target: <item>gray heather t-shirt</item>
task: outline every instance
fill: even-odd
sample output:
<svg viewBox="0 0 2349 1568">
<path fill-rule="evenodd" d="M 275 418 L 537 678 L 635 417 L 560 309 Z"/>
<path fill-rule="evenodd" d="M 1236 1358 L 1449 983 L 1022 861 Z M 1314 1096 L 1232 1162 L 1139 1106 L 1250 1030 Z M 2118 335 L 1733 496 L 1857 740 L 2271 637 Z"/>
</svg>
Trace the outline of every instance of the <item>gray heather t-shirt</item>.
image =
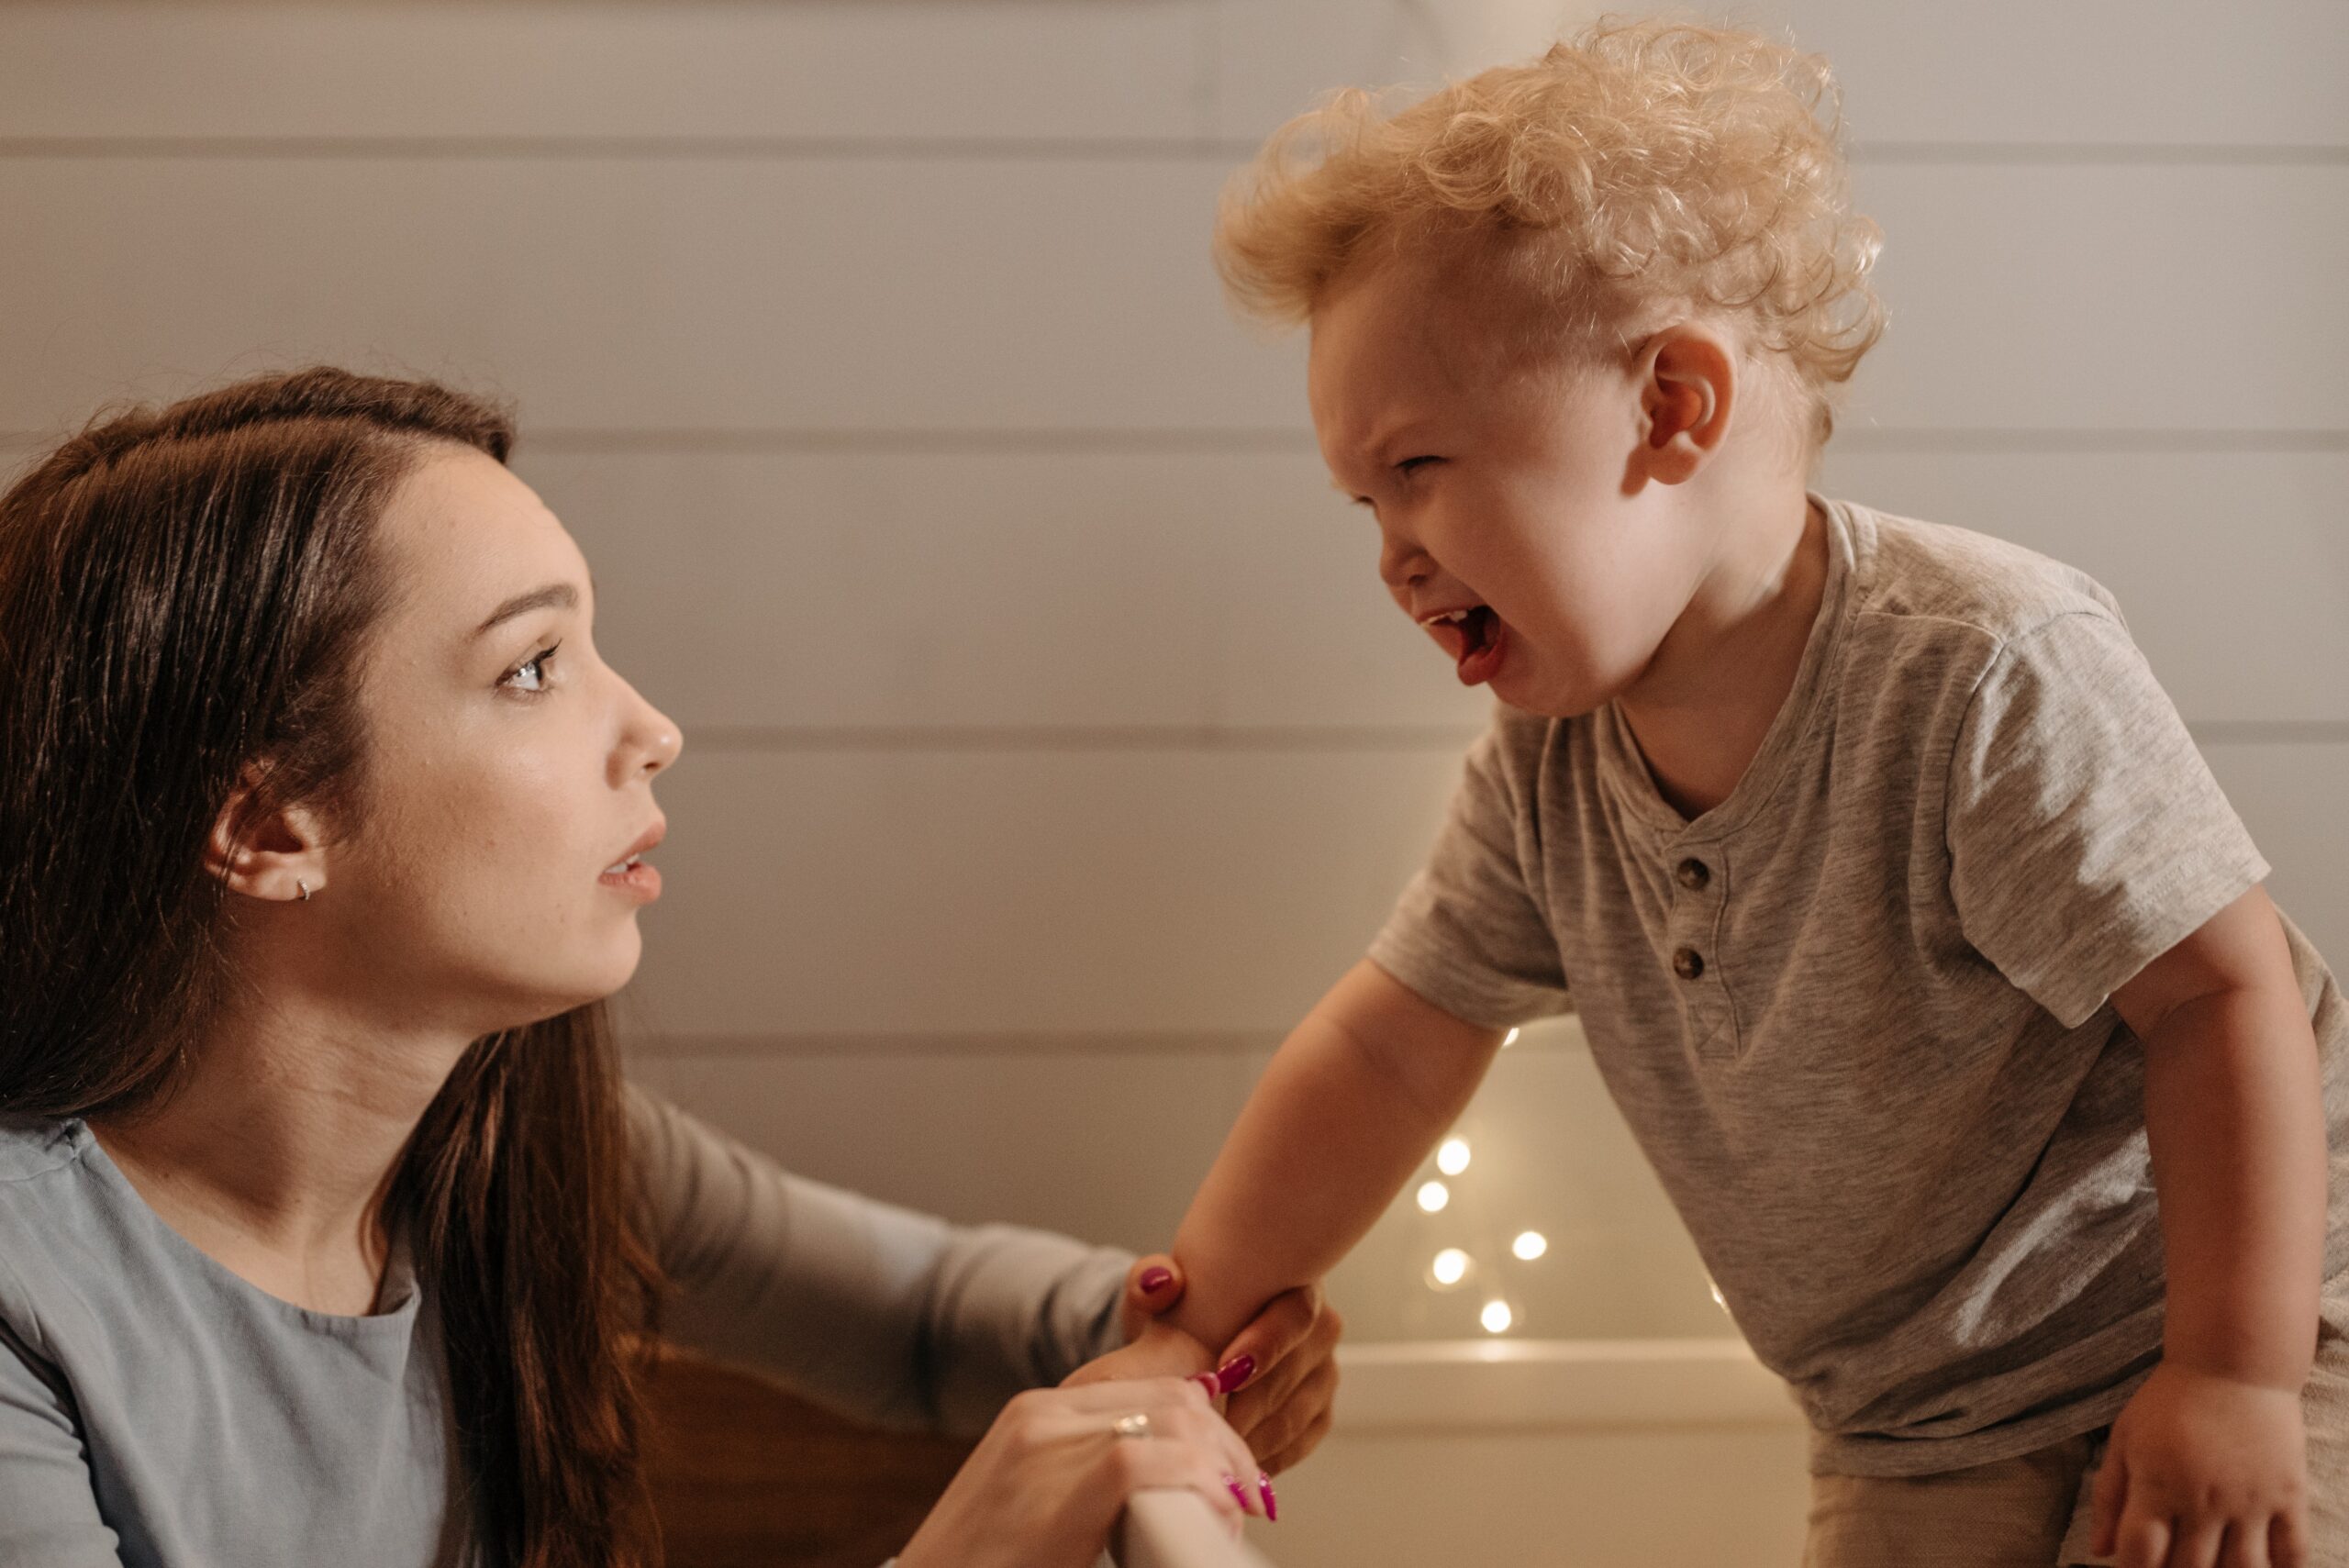
<svg viewBox="0 0 2349 1568">
<path fill-rule="evenodd" d="M 0 1568 L 423 1568 L 463 1561 L 467 1531 L 452 1497 L 445 1367 L 417 1281 L 402 1267 L 386 1275 L 376 1316 L 344 1318 L 302 1309 L 263 1293 L 195 1250 L 149 1208 L 82 1122 L 0 1118 Z M 836 1409 L 879 1422 L 974 1431 L 1018 1389 L 1053 1382 L 1112 1345 L 1126 1255 L 1014 1228 L 961 1229 L 797 1178 L 670 1107 L 632 1093 L 630 1116 L 653 1240 L 680 1294 L 667 1327 L 673 1339 L 765 1372 Z"/>
<path fill-rule="evenodd" d="M 2109 594 L 2083 574 L 2012 545 L 1815 496 L 1828 521 L 1830 576 L 1792 692 L 1731 796 L 1691 822 L 1661 797 L 1618 710 L 1558 721 L 1505 709 L 1470 754 L 1448 825 L 1369 955 L 1410 989 L 1464 1020 L 1497 1027 L 1574 1007 L 1603 1078 L 1675 1203 L 1742 1332 L 1798 1393 L 1817 1431 L 1815 1469 L 1865 1474 L 1918 1474 L 2012 1456 L 2110 1422 L 2156 1361 L 2165 1273 L 2143 1113 L 2143 1050 L 2107 998 L 2268 872 L 2132 640 Z M 2349 1010 L 2316 952 L 2291 929 L 2290 949 L 2319 1036 L 2333 1154 L 2328 1274 L 2349 1261 Z"/>
</svg>

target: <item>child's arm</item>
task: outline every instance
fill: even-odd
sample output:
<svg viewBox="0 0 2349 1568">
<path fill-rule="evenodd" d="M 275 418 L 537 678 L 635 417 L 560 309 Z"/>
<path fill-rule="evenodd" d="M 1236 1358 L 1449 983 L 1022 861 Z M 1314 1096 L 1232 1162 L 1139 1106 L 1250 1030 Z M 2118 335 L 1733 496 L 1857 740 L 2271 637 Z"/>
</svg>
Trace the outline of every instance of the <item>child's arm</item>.
<svg viewBox="0 0 2349 1568">
<path fill-rule="evenodd" d="M 1265 1073 L 1179 1227 L 1172 1250 L 1191 1283 L 1171 1321 L 1208 1346 L 1221 1346 L 1274 1296 L 1320 1278 L 1364 1234 L 1421 1160 L 1464 1109 L 1497 1050 L 1503 1031 L 1464 1022 L 1426 1001 L 1366 960 L 1356 964 L 1292 1031 Z"/>
<path fill-rule="evenodd" d="M 2224 1525 L 2265 1542 L 2270 1516 L 2304 1539 L 2299 1396 L 2315 1351 L 2327 1211 L 2327 1133 L 2313 1033 L 2277 916 L 2265 892 L 2254 887 L 2113 995 L 2115 1007 L 2143 1042 L 2146 1061 L 2144 1107 L 2166 1260 L 2167 1296 L 2163 1364 L 2118 1421 L 2097 1500 L 2101 1551 L 2134 1535 L 2185 1543 Z"/>
</svg>

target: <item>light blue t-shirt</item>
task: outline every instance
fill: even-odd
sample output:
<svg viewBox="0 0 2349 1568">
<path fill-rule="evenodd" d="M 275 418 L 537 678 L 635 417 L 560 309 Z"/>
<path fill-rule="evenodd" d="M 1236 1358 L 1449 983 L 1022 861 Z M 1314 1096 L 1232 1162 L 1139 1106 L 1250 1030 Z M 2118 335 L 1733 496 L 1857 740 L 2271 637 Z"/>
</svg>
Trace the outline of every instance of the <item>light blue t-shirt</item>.
<svg viewBox="0 0 2349 1568">
<path fill-rule="evenodd" d="M 0 1568 L 417 1568 L 464 1562 L 471 1540 L 453 1488 L 444 1367 L 426 1291 L 395 1255 L 372 1317 L 339 1317 L 297 1307 L 249 1284 L 178 1235 L 147 1206 L 81 1121 L 0 1118 Z M 1011 1227 L 959 1228 L 798 1178 L 671 1107 L 632 1092 L 629 1115 L 651 1237 L 677 1292 L 663 1327 L 674 1340 L 761 1370 L 833 1409 L 884 1424 L 974 1431 L 1018 1389 L 1053 1382 L 1113 1344 L 1125 1254 Z"/>
</svg>

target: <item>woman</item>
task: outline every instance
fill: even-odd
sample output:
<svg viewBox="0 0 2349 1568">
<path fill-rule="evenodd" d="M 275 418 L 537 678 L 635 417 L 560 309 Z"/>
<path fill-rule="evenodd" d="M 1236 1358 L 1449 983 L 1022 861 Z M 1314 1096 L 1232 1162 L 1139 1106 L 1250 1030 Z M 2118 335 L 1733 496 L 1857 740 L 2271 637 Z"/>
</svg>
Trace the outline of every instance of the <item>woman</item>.
<svg viewBox="0 0 2349 1568">
<path fill-rule="evenodd" d="M 1006 1228 L 963 1230 L 797 1181 L 672 1109 L 622 1087 L 598 1001 L 629 977 L 640 948 L 635 915 L 659 890 L 652 780 L 677 758 L 677 728 L 596 658 L 591 581 L 573 542 L 504 465 L 512 430 L 495 408 L 432 385 L 318 370 L 270 378 L 92 425 L 0 497 L 0 1567 L 335 1562 L 635 1566 L 658 1561 L 638 1457 L 639 1373 L 665 1279 L 687 1339 L 877 1418 L 976 1425 L 1020 1387 L 1052 1383 L 1117 1342 L 1121 1256 Z M 906 1567 L 1090 1562 L 1131 1490 L 1186 1485 L 1236 1518 L 1254 1460 L 1198 1385 L 1174 1376 L 1021 1395 L 996 1420 L 901 1562 Z M 1293 1457 L 1326 1423 L 1334 1323 L 1308 1303 L 1278 1303 L 1257 1326 L 1250 1426 L 1274 1458 Z M 1196 1371 L 1205 1354 L 1164 1329 L 1170 1371 Z"/>
</svg>

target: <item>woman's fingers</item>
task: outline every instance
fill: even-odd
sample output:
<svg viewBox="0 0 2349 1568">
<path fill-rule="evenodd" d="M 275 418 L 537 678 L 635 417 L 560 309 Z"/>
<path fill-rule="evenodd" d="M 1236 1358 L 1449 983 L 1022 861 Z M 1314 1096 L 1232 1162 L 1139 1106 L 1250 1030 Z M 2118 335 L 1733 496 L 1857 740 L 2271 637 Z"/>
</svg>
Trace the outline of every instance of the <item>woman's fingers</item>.
<svg viewBox="0 0 2349 1568">
<path fill-rule="evenodd" d="M 1199 1466 L 1198 1474 L 1211 1474 L 1225 1499 L 1235 1507 L 1251 1513 L 1266 1511 L 1258 1489 L 1259 1468 L 1250 1449 L 1212 1408 L 1198 1384 L 1186 1380 L 1156 1379 L 1055 1390 L 1066 1402 L 1065 1432 L 1105 1434 L 1117 1450 L 1149 1449 L 1152 1464 L 1171 1463 L 1170 1454 L 1186 1454 Z M 1115 1435 L 1117 1417 L 1138 1414 L 1147 1418 L 1147 1435 L 1129 1438 Z M 1119 1453 L 1116 1461 L 1122 1465 L 1141 1456 Z M 1125 1396 L 1104 1404 L 1104 1393 Z"/>
<path fill-rule="evenodd" d="M 1224 1392 L 1230 1395 L 1264 1380 L 1308 1340 L 1321 1312 L 1320 1293 L 1315 1286 L 1284 1292 L 1270 1302 L 1224 1348 L 1218 1360 L 1219 1370 L 1240 1374 L 1228 1377 Z"/>
<path fill-rule="evenodd" d="M 1286 1398 L 1269 1407 L 1257 1409 L 1252 1423 L 1244 1418 L 1241 1400 L 1235 1399 L 1226 1418 L 1258 1454 L 1267 1470 L 1276 1474 L 1303 1459 L 1329 1428 L 1341 1373 L 1335 1361 L 1325 1361 L 1313 1367 Z"/>
<path fill-rule="evenodd" d="M 1179 1265 L 1170 1254 L 1155 1253 L 1138 1258 L 1126 1273 L 1119 1307 L 1121 1337 L 1129 1344 L 1138 1338 L 1148 1323 L 1176 1305 L 1184 1295 L 1185 1280 Z"/>
<path fill-rule="evenodd" d="M 1289 1430 L 1301 1430 L 1314 1414 L 1310 1408 L 1296 1408 L 1311 1383 L 1326 1396 L 1334 1389 L 1334 1378 L 1321 1375 L 1334 1366 L 1334 1354 L 1343 1326 L 1338 1313 L 1318 1302 L 1318 1293 L 1291 1292 L 1277 1299 L 1234 1343 L 1234 1348 L 1246 1354 L 1249 1336 L 1263 1329 L 1260 1343 L 1267 1352 L 1252 1380 L 1241 1385 L 1228 1407 L 1228 1417 L 1234 1428 L 1260 1448 L 1273 1443 L 1281 1432 L 1280 1421 L 1286 1415 Z"/>
</svg>

